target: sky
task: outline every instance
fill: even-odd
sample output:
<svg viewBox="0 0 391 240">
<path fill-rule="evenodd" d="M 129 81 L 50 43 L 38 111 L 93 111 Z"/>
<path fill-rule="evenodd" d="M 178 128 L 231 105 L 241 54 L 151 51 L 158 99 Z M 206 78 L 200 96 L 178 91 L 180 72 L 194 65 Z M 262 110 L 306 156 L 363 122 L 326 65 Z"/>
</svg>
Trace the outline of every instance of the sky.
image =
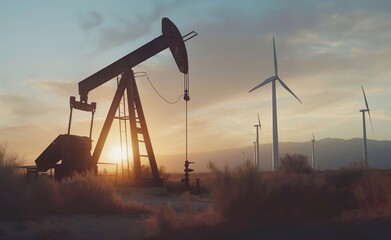
<svg viewBox="0 0 391 240">
<path fill-rule="evenodd" d="M 78 96 L 77 83 L 106 66 L 161 35 L 161 19 L 168 16 L 183 35 L 194 30 L 199 35 L 186 43 L 189 60 L 190 83 L 189 120 L 189 152 L 203 152 L 251 146 L 254 140 L 258 112 L 262 122 L 261 143 L 272 143 L 271 84 L 248 93 L 250 89 L 274 74 L 272 38 L 276 40 L 279 76 L 301 100 L 301 104 L 277 83 L 279 142 L 304 142 L 312 139 L 311 132 L 317 139 L 330 138 L 362 138 L 362 117 L 359 110 L 365 108 L 361 85 L 365 87 L 373 125 L 373 133 L 368 125 L 368 139 L 391 140 L 391 67 L 391 1 L 350 0 L 342 1 L 269 1 L 257 0 L 143 1 L 127 0 L 43 1 L 0 0 L 0 143 L 22 156 L 30 165 L 54 138 L 67 132 L 69 112 L 69 96 Z M 149 130 L 156 155 L 185 153 L 185 104 L 183 100 L 175 104 L 168 104 L 159 97 L 145 78 L 139 77 L 137 82 Z M 166 50 L 136 66 L 133 70 L 147 72 L 152 83 L 165 98 L 174 102 L 183 92 L 183 75 L 179 72 L 170 52 Z M 94 125 L 93 137 L 96 142 L 115 91 L 117 83 L 113 80 L 90 92 L 89 100 L 98 104 Z M 90 114 L 74 111 L 71 134 L 88 135 Z M 102 158 L 111 162 L 118 145 L 118 123 L 114 122 Z"/>
</svg>

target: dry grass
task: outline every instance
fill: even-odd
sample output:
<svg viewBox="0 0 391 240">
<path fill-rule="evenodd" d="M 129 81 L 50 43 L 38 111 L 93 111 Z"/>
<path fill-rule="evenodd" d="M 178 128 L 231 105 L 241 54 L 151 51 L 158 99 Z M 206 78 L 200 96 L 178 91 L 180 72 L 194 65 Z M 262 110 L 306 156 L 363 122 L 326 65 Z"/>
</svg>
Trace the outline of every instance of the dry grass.
<svg viewBox="0 0 391 240">
<path fill-rule="evenodd" d="M 321 221 L 328 221 L 343 218 L 347 216 L 355 218 L 363 218 L 385 216 L 391 216 L 391 177 L 376 171 L 365 172 L 361 169 L 344 169 L 325 174 L 286 174 L 272 175 L 260 172 L 250 165 L 232 170 L 228 169 L 221 170 L 211 164 L 212 178 L 208 186 L 213 200 L 213 207 L 229 222 L 235 222 L 243 224 L 253 223 L 271 225 L 282 224 L 300 224 Z"/>
<path fill-rule="evenodd" d="M 4 144 L 0 144 L 0 167 L 12 167 L 17 166 L 22 164 L 23 160 L 23 158 L 22 158 L 16 153 L 8 150 L 8 147 L 6 143 L 2 143 Z"/>
<path fill-rule="evenodd" d="M 142 214 L 150 212 L 150 209 L 144 205 L 130 202 L 125 203 L 119 195 L 115 192 L 115 188 L 108 182 L 94 176 L 92 174 L 85 176 L 76 175 L 69 179 L 59 182 L 43 177 L 27 182 L 25 178 L 21 174 L 15 173 L 15 170 L 10 168 L 0 168 L 0 205 L 4 207 L 4 211 L 0 211 L 0 219 L 24 219 L 33 217 L 42 214 L 91 214 L 95 215 L 108 214 Z"/>
<path fill-rule="evenodd" d="M 149 208 L 141 204 L 133 203 L 125 203 L 115 191 L 115 189 L 111 182 L 104 179 L 93 176 L 93 174 L 87 174 L 84 176 L 76 175 L 70 178 L 60 182 L 54 181 L 44 176 L 27 181 L 26 176 L 21 173 L 19 169 L 15 168 L 20 159 L 16 153 L 9 154 L 6 147 L 0 144 L 0 156 L 3 164 L 0 168 L 0 206 L 2 206 L 2 211 L 0 211 L 0 220 L 19 219 L 28 219 L 40 214 L 141 214 L 150 212 Z"/>
<path fill-rule="evenodd" d="M 391 216 L 391 177 L 387 176 L 376 171 L 368 171 L 364 176 L 364 178 L 359 179 L 353 184 L 353 188 L 352 192 L 357 206 L 358 206 L 356 210 L 350 212 L 350 215 L 360 219 L 364 218 L 373 218 L 387 216 Z"/>
<path fill-rule="evenodd" d="M 198 210 L 192 207 L 191 200 L 192 196 L 188 193 L 186 193 L 180 196 L 182 202 L 182 211 L 176 211 L 171 207 L 167 205 L 163 206 L 156 207 L 153 209 L 151 217 L 148 218 L 145 223 L 147 230 L 151 235 L 163 234 L 169 233 L 175 231 L 185 231 L 199 228 L 215 226 L 223 222 L 223 219 L 220 213 L 211 208 L 210 209 Z"/>
<path fill-rule="evenodd" d="M 124 203 L 121 197 L 116 193 L 113 185 L 104 179 L 98 178 L 91 173 L 84 176 L 76 175 L 71 178 L 58 182 L 47 179 L 40 179 L 30 182 L 28 188 L 29 192 L 34 202 L 33 203 L 36 208 L 40 213 L 51 214 L 93 214 L 97 215 L 102 214 L 140 214 L 149 212 L 149 208 L 143 205 L 134 203 Z"/>
<path fill-rule="evenodd" d="M 19 170 L 14 168 L 22 162 L 22 158 L 21 158 L 15 153 L 9 151 L 6 144 L 0 144 L 0 205 L 2 209 L 0 212 L 0 220 L 7 219 L 15 219 L 29 217 L 33 214 L 32 213 L 30 203 L 28 198 L 27 198 L 24 186 L 25 186 L 25 180 L 19 172 Z"/>
<path fill-rule="evenodd" d="M 188 231 L 212 227 L 224 222 L 228 225 L 237 227 L 250 224 L 259 226 L 296 225 L 306 223 L 340 220 L 367 219 L 386 216 L 391 217 L 391 175 L 384 172 L 373 170 L 364 171 L 362 168 L 353 166 L 335 171 L 321 172 L 314 173 L 306 171 L 285 172 L 278 175 L 260 172 L 251 165 L 233 169 L 219 169 L 211 164 L 210 173 L 203 177 L 201 182 L 213 203 L 213 208 L 200 210 L 192 207 L 193 197 L 187 194 L 181 196 L 183 208 L 178 212 L 169 206 L 147 207 L 141 204 L 131 203 L 125 203 L 116 192 L 113 183 L 102 178 L 98 178 L 90 174 L 83 176 L 78 175 L 60 182 L 53 181 L 44 177 L 33 181 L 27 182 L 24 176 L 20 174 L 8 164 L 3 164 L 0 168 L 0 205 L 2 209 L 0 213 L 0 220 L 19 219 L 31 218 L 40 214 L 150 214 L 145 223 L 146 232 L 159 236 L 169 232 Z M 18 161 L 17 155 L 13 154 L 9 155 L 0 148 L 2 162 L 14 163 Z M 172 175 L 173 182 L 171 186 L 173 193 L 182 189 L 181 175 L 176 178 Z M 42 231 L 41 236 L 67 236 L 67 230 L 57 232 L 49 230 Z M 3 156 L 12 156 L 7 158 Z"/>
</svg>

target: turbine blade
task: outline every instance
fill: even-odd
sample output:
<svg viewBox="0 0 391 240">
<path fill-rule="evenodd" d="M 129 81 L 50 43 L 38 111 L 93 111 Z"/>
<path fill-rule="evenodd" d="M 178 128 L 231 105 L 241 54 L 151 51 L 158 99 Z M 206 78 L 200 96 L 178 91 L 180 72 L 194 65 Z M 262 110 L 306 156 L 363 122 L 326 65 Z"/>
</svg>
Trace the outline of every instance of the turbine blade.
<svg viewBox="0 0 391 240">
<path fill-rule="evenodd" d="M 292 92 L 289 88 L 281 79 L 277 78 L 283 87 L 289 92 L 302 104 L 301 100 Z"/>
<path fill-rule="evenodd" d="M 373 126 L 370 113 L 369 108 L 368 109 L 368 114 L 370 121 L 372 133 L 374 133 Z"/>
<path fill-rule="evenodd" d="M 313 133 L 312 132 L 313 141 L 316 141 Z"/>
<path fill-rule="evenodd" d="M 261 128 L 260 116 L 259 118 L 259 113 L 257 113 L 258 119 L 258 123 Z"/>
<path fill-rule="evenodd" d="M 364 97 L 367 110 L 369 111 L 369 108 L 366 96 L 363 86 L 361 84 L 363 95 Z"/>
<path fill-rule="evenodd" d="M 275 44 L 275 40 L 273 36 L 273 45 L 274 57 L 274 61 L 275 75 L 278 76 L 278 72 L 277 61 L 276 49 Z"/>
<path fill-rule="evenodd" d="M 277 79 L 277 76 L 272 76 L 265 80 L 261 83 L 249 91 L 250 92 L 251 92 L 267 84 L 272 81 Z"/>
</svg>

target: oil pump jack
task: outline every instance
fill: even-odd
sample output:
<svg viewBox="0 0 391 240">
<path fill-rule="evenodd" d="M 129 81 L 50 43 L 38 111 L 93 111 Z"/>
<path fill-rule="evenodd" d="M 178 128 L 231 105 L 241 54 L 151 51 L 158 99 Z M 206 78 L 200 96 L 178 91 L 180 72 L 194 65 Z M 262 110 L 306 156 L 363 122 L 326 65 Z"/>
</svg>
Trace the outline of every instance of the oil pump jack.
<svg viewBox="0 0 391 240">
<path fill-rule="evenodd" d="M 169 48 L 181 73 L 185 74 L 185 78 L 188 82 L 188 60 L 185 42 L 198 34 L 194 31 L 182 36 L 177 27 L 167 18 L 162 18 L 162 35 L 156 38 L 139 48 L 104 68 L 88 77 L 78 83 L 80 99 L 78 102 L 74 96 L 70 97 L 70 113 L 68 129 L 68 133 L 60 135 L 48 146 L 36 160 L 37 171 L 47 171 L 51 168 L 55 168 L 55 178 L 59 180 L 63 178 L 71 175 L 75 172 L 82 173 L 86 171 L 91 170 L 97 174 L 97 165 L 114 118 L 122 97 L 126 92 L 132 144 L 135 184 L 139 186 L 158 186 L 162 184 L 145 119 L 137 86 L 132 68 L 164 50 Z M 93 117 L 96 109 L 96 102 L 88 103 L 88 93 L 121 74 L 121 76 L 118 86 L 94 150 L 92 156 L 91 154 Z M 70 134 L 73 108 L 92 113 L 89 137 L 79 136 Z M 141 171 L 141 158 L 148 158 L 152 174 L 152 179 L 143 178 Z M 189 101 L 188 83 L 185 80 L 184 100 Z M 139 144 L 145 144 L 146 155 L 140 154 L 140 149 Z M 61 164 L 57 163 L 62 160 Z"/>
</svg>

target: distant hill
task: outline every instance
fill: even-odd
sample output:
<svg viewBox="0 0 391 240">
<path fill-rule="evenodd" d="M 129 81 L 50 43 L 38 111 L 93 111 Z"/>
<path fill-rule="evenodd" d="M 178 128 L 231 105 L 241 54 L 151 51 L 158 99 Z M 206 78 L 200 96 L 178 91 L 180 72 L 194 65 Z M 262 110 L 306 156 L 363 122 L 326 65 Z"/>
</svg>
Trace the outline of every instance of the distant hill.
<svg viewBox="0 0 391 240">
<path fill-rule="evenodd" d="M 362 161 L 362 139 L 356 138 L 347 140 L 332 138 L 328 138 L 319 140 L 315 143 L 315 152 L 316 168 L 321 170 L 328 169 L 337 169 L 349 165 L 349 163 Z M 254 162 L 254 146 L 228 149 L 219 151 L 209 152 L 189 153 L 189 160 L 196 162 L 191 167 L 198 171 L 207 171 L 209 161 L 220 167 L 226 167 L 224 166 L 234 167 L 242 164 L 242 152 L 245 152 L 245 160 Z M 391 141 L 386 141 L 368 140 L 368 150 L 369 166 L 375 168 L 383 168 L 381 169 L 391 168 Z M 280 151 L 280 155 L 288 153 L 296 153 L 306 155 L 309 161 L 311 160 L 311 142 L 287 142 L 279 144 Z M 157 155 L 158 164 L 166 166 L 169 172 L 183 172 L 183 166 L 184 156 L 183 155 Z M 260 146 L 261 164 L 261 168 L 265 170 L 271 170 L 271 160 L 272 144 L 263 144 Z"/>
</svg>

